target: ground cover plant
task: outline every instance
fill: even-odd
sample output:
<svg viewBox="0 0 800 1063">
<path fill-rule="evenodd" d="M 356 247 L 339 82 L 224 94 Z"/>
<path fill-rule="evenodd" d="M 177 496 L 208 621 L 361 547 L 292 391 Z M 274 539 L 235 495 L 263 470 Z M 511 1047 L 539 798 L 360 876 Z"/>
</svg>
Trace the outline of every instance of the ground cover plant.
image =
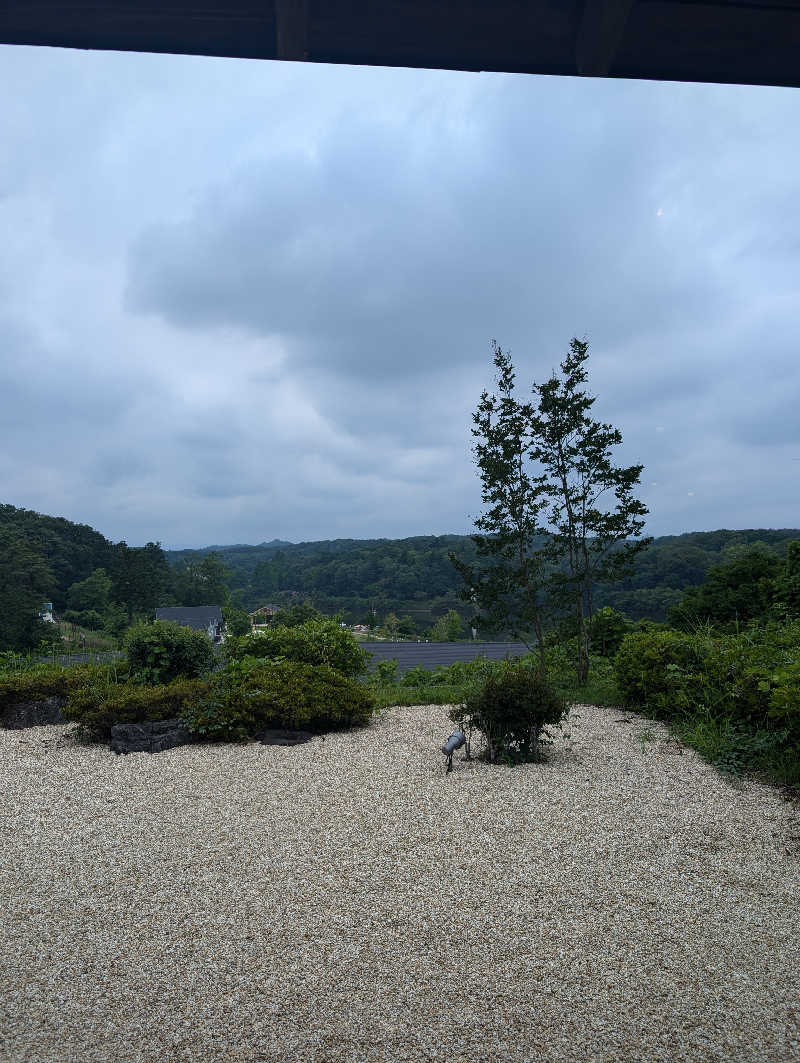
<svg viewBox="0 0 800 1063">
<path fill-rule="evenodd" d="M 207 693 L 208 681 L 201 679 L 179 679 L 167 684 L 150 685 L 131 682 L 115 682 L 111 676 L 98 675 L 89 679 L 71 691 L 62 713 L 69 719 L 76 722 L 78 737 L 89 742 L 110 741 L 112 727 L 121 724 L 152 722 L 179 718 L 187 707 L 195 704 Z"/>
<path fill-rule="evenodd" d="M 33 662 L 29 667 L 4 670 L 0 675 L 0 714 L 22 703 L 39 701 L 54 697 L 68 698 L 73 692 L 98 682 L 115 684 L 124 680 L 128 668 L 124 663 L 98 664 L 81 664 L 65 667 L 47 662 Z"/>
</svg>

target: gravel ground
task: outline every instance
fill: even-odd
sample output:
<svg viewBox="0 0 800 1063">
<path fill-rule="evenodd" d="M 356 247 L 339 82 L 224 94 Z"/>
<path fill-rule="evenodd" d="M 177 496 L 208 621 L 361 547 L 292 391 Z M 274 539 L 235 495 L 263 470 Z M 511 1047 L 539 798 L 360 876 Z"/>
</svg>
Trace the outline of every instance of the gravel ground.
<svg viewBox="0 0 800 1063">
<path fill-rule="evenodd" d="M 297 747 L 201 746 L 117 758 L 107 748 L 76 746 L 66 725 L 0 733 L 3 919 L 0 934 L 0 1058 L 18 1063 L 106 1063 L 196 1061 L 355 1063 L 359 1061 L 670 1061 L 800 1061 L 800 813 L 766 785 L 730 783 L 669 737 L 665 727 L 615 709 L 576 705 L 567 737 L 557 732 L 548 763 L 511 768 L 456 760 L 449 776 L 439 749 L 451 728 L 445 707 L 396 708 L 365 730 L 328 736 Z M 648 728 L 658 739 L 638 740 Z"/>
</svg>

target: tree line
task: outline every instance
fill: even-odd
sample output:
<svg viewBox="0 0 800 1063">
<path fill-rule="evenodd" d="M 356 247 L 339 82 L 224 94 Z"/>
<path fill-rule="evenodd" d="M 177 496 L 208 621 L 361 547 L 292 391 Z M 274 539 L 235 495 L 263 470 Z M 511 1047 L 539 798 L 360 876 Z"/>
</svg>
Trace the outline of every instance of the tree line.
<svg viewBox="0 0 800 1063">
<path fill-rule="evenodd" d="M 448 559 L 450 552 L 469 565 L 477 560 L 476 546 L 469 536 L 425 536 L 396 540 L 338 540 L 296 544 L 272 542 L 256 546 L 224 546 L 192 551 L 164 551 L 156 542 L 139 547 L 111 543 L 92 527 L 6 505 L 0 506 L 0 649 L 34 647 L 53 630 L 37 618 L 43 602 L 52 601 L 57 617 L 118 635 L 132 620 L 149 617 L 159 605 L 230 604 L 248 612 L 270 602 L 282 606 L 307 599 L 328 616 L 340 612 L 348 622 L 383 625 L 386 618 L 398 635 L 425 635 L 437 622 L 442 629 L 453 610 L 461 616 L 465 636 L 473 607 L 459 598 L 461 578 Z M 703 586 L 713 567 L 727 563 L 749 546 L 770 557 L 773 568 L 784 565 L 789 542 L 800 539 L 800 529 L 721 530 L 655 538 L 635 559 L 632 575 L 616 584 L 598 584 L 595 590 L 595 608 L 611 607 L 632 619 L 664 622 L 681 601 L 687 588 Z"/>
</svg>

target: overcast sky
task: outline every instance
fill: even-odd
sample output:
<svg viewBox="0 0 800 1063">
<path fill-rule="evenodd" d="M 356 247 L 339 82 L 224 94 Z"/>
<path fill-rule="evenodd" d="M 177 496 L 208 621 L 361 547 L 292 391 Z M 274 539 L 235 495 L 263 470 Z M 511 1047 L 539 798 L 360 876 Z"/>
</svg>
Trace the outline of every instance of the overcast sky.
<svg viewBox="0 0 800 1063">
<path fill-rule="evenodd" d="M 168 548 L 221 544 L 468 533 L 480 508 L 480 485 L 470 451 L 471 416 L 483 387 L 492 387 L 491 339 L 510 349 L 522 393 L 557 367 L 573 335 L 589 338 L 594 415 L 622 430 L 619 463 L 644 463 L 640 496 L 650 508 L 647 534 L 748 527 L 800 527 L 800 364 L 797 327 L 800 314 L 800 90 L 348 67 L 1 46 L 0 56 L 0 379 L 0 501 L 90 524 L 114 541 L 160 541 Z"/>
</svg>

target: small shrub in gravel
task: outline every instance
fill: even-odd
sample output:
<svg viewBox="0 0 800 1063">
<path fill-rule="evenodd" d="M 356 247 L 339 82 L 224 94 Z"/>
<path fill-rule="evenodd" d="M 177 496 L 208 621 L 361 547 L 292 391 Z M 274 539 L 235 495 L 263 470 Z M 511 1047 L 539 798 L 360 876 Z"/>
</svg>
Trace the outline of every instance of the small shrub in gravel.
<svg viewBox="0 0 800 1063">
<path fill-rule="evenodd" d="M 152 722 L 179 717 L 186 705 L 204 697 L 207 687 L 207 680 L 176 680 L 169 684 L 149 686 L 138 684 L 119 684 L 101 681 L 86 684 L 71 692 L 63 711 L 64 716 L 78 723 L 78 735 L 86 741 L 110 741 L 112 727 L 119 724 Z"/>
<path fill-rule="evenodd" d="M 140 623 L 131 628 L 125 636 L 123 647 L 127 654 L 132 678 L 137 682 L 161 685 L 180 678 L 198 678 L 212 671 L 217 662 L 211 641 L 205 633 L 168 621 L 157 621 L 152 623 Z"/>
<path fill-rule="evenodd" d="M 268 661 L 247 658 L 242 661 L 233 661 L 223 670 L 211 677 L 203 697 L 187 703 L 181 717 L 189 729 L 201 738 L 220 741 L 245 741 L 253 738 L 267 726 L 316 731 L 333 730 L 366 725 L 372 717 L 375 704 L 373 694 L 366 686 L 325 664 L 313 665 L 288 660 Z"/>
<path fill-rule="evenodd" d="M 292 626 L 272 625 L 263 631 L 242 638 L 229 640 L 227 651 L 228 659 L 241 661 L 246 657 L 265 659 L 283 659 L 311 665 L 327 665 L 346 676 L 354 677 L 366 673 L 368 656 L 349 630 L 341 628 L 337 621 L 325 619 L 313 619 Z"/>
<path fill-rule="evenodd" d="M 491 762 L 502 760 L 511 763 L 541 760 L 541 745 L 549 740 L 541 734 L 548 724 L 559 725 L 569 710 L 567 704 L 553 689 L 534 664 L 523 660 L 484 663 L 482 672 L 469 688 L 463 705 L 451 711 L 450 718 L 463 726 L 478 729 L 487 740 L 487 759 Z"/>
</svg>

